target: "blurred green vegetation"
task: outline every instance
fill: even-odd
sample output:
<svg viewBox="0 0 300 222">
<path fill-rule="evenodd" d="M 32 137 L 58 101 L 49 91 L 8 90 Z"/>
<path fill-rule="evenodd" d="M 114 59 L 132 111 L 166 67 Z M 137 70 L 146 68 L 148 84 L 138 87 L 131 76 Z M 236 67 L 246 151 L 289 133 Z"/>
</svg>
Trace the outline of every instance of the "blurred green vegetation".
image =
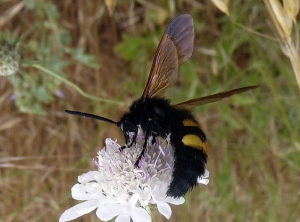
<svg viewBox="0 0 300 222">
<path fill-rule="evenodd" d="M 260 84 L 258 89 L 209 105 L 192 109 L 207 135 L 210 148 L 207 168 L 210 172 L 210 183 L 206 186 L 199 186 L 187 195 L 185 206 L 175 206 L 171 221 L 299 221 L 300 215 L 299 195 L 300 179 L 300 101 L 300 95 L 290 63 L 283 53 L 263 2 L 237 0 L 230 3 L 228 16 L 219 11 L 211 2 L 181 1 L 155 1 L 151 3 L 139 0 L 127 2 L 117 1 L 110 17 L 104 2 L 91 1 L 87 3 L 26 0 L 22 13 L 8 21 L 2 32 L 4 37 L 16 41 L 22 57 L 20 73 L 9 78 L 10 84 L 0 86 L 1 93 L 8 91 L 14 94 L 16 108 L 7 102 L 2 113 L 15 114 L 11 118 L 22 118 L 25 127 L 33 131 L 39 139 L 32 139 L 21 148 L 27 152 L 17 150 L 28 134 L 17 131 L 18 124 L 6 129 L 1 137 L 3 157 L 19 156 L 39 156 L 27 166 L 39 164 L 47 168 L 56 167 L 48 176 L 41 175 L 33 169 L 22 169 L 16 165 L 10 169 L 0 168 L 3 180 L 2 189 L 18 180 L 19 184 L 8 194 L 3 194 L 0 213 L 2 221 L 27 221 L 55 221 L 64 210 L 74 205 L 70 196 L 70 189 L 80 173 L 95 169 L 91 161 L 101 147 L 105 137 L 117 137 L 122 140 L 118 130 L 103 123 L 97 123 L 65 115 L 62 110 L 72 108 L 118 120 L 127 107 L 98 102 L 84 98 L 70 87 L 63 85 L 61 80 L 35 68 L 37 64 L 76 84 L 83 90 L 100 98 L 129 104 L 141 95 L 149 72 L 156 47 L 169 21 L 177 15 L 187 12 L 193 16 L 195 29 L 195 43 L 193 56 L 180 69 L 178 83 L 167 91 L 166 96 L 174 103 L 201 96 L 249 85 Z M 94 212 L 77 221 L 96 221 Z M 17 5 L 18 1 L 3 3 L 7 11 Z M 153 210 L 155 221 L 167 221 Z M 46 208 L 40 211 L 40 200 Z M 17 109 L 21 110 L 31 114 L 21 114 Z M 29 28 L 19 33 L 24 25 Z M 294 35 L 299 34 L 299 24 Z M 49 115 L 42 118 L 35 114 Z M 16 207 L 10 199 L 18 202 Z M 242 29 L 238 24 L 248 27 Z M 44 182 L 39 183 L 40 176 Z"/>
<path fill-rule="evenodd" d="M 27 113 L 47 115 L 47 111 L 44 110 L 43 105 L 52 103 L 55 97 L 65 97 L 60 90 L 61 80 L 52 76 L 48 76 L 40 70 L 36 70 L 36 75 L 32 75 L 27 70 L 33 67 L 34 64 L 38 64 L 46 69 L 51 71 L 62 78 L 66 78 L 65 68 L 70 65 L 70 60 L 65 56 L 69 55 L 75 60 L 83 65 L 97 70 L 100 66 L 92 55 L 85 53 L 81 46 L 69 46 L 72 40 L 69 31 L 60 24 L 61 15 L 54 3 L 50 1 L 26 1 L 26 7 L 30 14 L 36 19 L 34 24 L 20 36 L 13 40 L 14 37 L 9 29 L 5 30 L 2 36 L 4 40 L 14 41 L 19 43 L 23 60 L 21 62 L 20 75 L 10 77 L 10 80 L 14 88 L 14 98 L 16 106 L 23 112 Z M 29 41 L 23 43 L 23 39 L 30 36 Z"/>
</svg>

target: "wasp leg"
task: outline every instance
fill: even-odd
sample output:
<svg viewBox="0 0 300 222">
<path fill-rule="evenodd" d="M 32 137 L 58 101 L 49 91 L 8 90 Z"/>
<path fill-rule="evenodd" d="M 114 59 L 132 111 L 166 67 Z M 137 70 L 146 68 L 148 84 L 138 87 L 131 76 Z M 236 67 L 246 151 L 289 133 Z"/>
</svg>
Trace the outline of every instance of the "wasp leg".
<svg viewBox="0 0 300 222">
<path fill-rule="evenodd" d="M 139 156 L 134 165 L 136 166 L 134 167 L 138 167 L 139 163 L 139 162 L 143 156 L 146 148 L 147 142 L 147 140 L 145 140 L 144 143 L 142 150 Z"/>
<path fill-rule="evenodd" d="M 119 150 L 121 152 L 126 148 L 128 147 L 125 145 L 124 145 L 120 147 Z"/>
<path fill-rule="evenodd" d="M 137 135 L 137 131 L 132 138 L 132 139 L 129 145 L 126 144 L 128 144 L 128 140 L 129 140 L 127 135 L 125 136 L 124 134 L 125 138 L 125 141 L 126 145 L 121 146 L 119 149 L 120 152 L 124 150 L 126 148 L 128 148 L 132 146 L 136 141 Z"/>
<path fill-rule="evenodd" d="M 138 167 L 139 162 L 144 155 L 146 147 L 147 147 L 147 143 L 150 135 L 150 130 L 147 130 L 146 133 L 144 142 L 142 150 L 137 160 L 134 165 L 137 167 Z M 153 141 L 156 141 L 156 136 L 153 136 L 152 142 L 153 144 Z"/>
<path fill-rule="evenodd" d="M 128 148 L 132 146 L 134 142 L 133 140 L 129 145 L 124 145 L 119 148 L 119 150 L 120 152 L 124 150 L 126 148 Z"/>
</svg>

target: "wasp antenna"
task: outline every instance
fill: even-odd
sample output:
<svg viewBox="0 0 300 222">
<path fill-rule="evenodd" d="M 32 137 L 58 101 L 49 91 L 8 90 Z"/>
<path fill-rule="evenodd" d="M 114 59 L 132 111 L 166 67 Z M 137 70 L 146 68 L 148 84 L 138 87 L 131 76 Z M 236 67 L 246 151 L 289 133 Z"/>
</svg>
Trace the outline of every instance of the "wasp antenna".
<svg viewBox="0 0 300 222">
<path fill-rule="evenodd" d="M 84 117 L 90 118 L 106 122 L 111 123 L 115 125 L 119 126 L 117 122 L 114 121 L 107 118 L 91 114 L 82 112 L 76 111 L 65 110 L 66 113 L 73 115 Z"/>
</svg>

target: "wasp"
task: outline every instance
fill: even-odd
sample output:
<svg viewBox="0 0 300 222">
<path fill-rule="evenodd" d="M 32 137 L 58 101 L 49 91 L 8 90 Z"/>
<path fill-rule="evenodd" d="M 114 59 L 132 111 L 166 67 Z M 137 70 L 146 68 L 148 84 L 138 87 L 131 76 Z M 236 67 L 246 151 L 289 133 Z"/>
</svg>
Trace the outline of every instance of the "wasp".
<svg viewBox="0 0 300 222">
<path fill-rule="evenodd" d="M 170 101 L 163 97 L 164 93 L 168 87 L 174 85 L 177 79 L 179 66 L 191 57 L 193 51 L 194 33 L 193 20 L 191 16 L 187 14 L 183 14 L 171 21 L 163 35 L 156 50 L 148 79 L 141 97 L 132 103 L 129 109 L 118 122 L 97 115 L 75 111 L 65 110 L 70 114 L 92 118 L 114 124 L 120 128 L 124 135 L 126 144 L 123 148 L 130 147 L 135 143 L 138 132 L 138 128 L 141 127 L 145 139 L 142 150 L 135 164 L 137 168 L 139 161 L 144 154 L 148 140 L 152 137 L 152 142 L 158 137 L 165 138 L 170 134 L 170 142 L 174 150 L 174 166 L 172 174 L 172 180 L 168 188 L 167 195 L 176 198 L 183 196 L 192 188 L 197 185 L 197 179 L 204 175 L 207 158 L 208 149 L 206 136 L 196 119 L 186 107 L 188 106 L 201 105 L 214 102 L 233 95 L 251 90 L 257 87 L 257 85 L 248 86 L 219 93 L 190 100 L 173 105 L 170 104 Z M 132 138 L 129 137 L 129 133 L 133 134 Z"/>
</svg>

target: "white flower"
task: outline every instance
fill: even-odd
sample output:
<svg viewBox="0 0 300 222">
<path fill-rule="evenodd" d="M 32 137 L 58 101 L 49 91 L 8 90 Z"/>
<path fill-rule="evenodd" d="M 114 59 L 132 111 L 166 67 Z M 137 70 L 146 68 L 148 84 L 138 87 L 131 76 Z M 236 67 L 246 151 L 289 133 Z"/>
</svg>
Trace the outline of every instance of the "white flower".
<svg viewBox="0 0 300 222">
<path fill-rule="evenodd" d="M 152 138 L 150 138 L 144 155 L 139 162 L 139 166 L 137 169 L 134 165 L 140 154 L 144 140 L 140 130 L 137 139 L 137 143 L 132 147 L 119 151 L 120 147 L 116 142 L 110 139 L 106 139 L 106 147 L 101 150 L 98 154 L 98 161 L 94 163 L 98 166 L 98 171 L 91 171 L 78 177 L 78 183 L 73 186 L 71 191 L 73 199 L 84 201 L 65 211 L 61 216 L 59 221 L 69 221 L 75 219 L 96 209 L 96 214 L 99 219 L 103 221 L 108 221 L 114 218 L 116 222 L 130 222 L 131 219 L 134 222 L 151 222 L 151 217 L 147 210 L 150 205 L 156 205 L 159 212 L 169 219 L 172 212 L 169 203 L 178 205 L 184 203 L 184 198 L 173 198 L 166 195 L 167 190 L 172 178 L 172 173 L 174 161 L 173 156 L 173 149 L 170 144 L 169 138 L 163 140 L 157 139 L 156 143 L 152 144 Z M 208 171 L 203 177 L 198 178 L 198 182 L 208 184 Z"/>
</svg>

